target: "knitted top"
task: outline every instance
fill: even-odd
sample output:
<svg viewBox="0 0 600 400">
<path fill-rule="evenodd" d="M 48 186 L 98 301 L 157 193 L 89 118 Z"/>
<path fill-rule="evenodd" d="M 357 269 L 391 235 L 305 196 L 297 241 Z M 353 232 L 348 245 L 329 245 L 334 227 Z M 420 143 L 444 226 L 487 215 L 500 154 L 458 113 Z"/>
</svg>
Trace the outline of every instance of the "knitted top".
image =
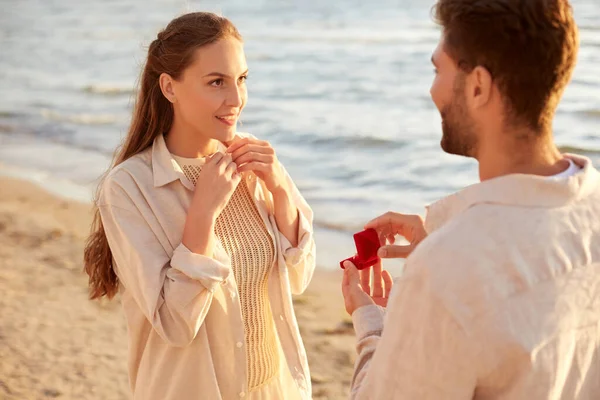
<svg viewBox="0 0 600 400">
<path fill-rule="evenodd" d="M 257 388 L 268 381 L 278 373 L 280 365 L 277 335 L 268 295 L 268 277 L 274 261 L 274 247 L 273 242 L 258 211 L 245 180 L 242 179 L 225 208 L 217 219 L 215 229 L 216 236 L 230 257 L 231 263 L 238 289 L 244 326 L 249 389 Z M 181 167 L 187 178 L 195 185 L 200 171 L 205 162 L 205 158 L 193 159 L 174 156 L 173 157 Z"/>
</svg>

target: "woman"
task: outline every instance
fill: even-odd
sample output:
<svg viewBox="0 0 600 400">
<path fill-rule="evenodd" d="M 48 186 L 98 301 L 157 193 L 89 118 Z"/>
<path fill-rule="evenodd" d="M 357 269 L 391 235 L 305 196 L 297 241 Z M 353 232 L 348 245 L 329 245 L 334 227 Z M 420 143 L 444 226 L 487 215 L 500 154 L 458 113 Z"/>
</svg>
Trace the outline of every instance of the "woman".
<svg viewBox="0 0 600 400">
<path fill-rule="evenodd" d="M 290 399 L 311 397 L 310 375 L 290 296 L 303 292 L 314 273 L 315 249 L 312 232 L 312 212 L 269 145 L 247 134 L 236 133 L 236 124 L 247 99 L 246 85 L 247 68 L 241 37 L 235 27 L 226 19 L 210 13 L 189 13 L 173 20 L 150 45 L 128 136 L 99 190 L 94 225 L 85 250 L 85 269 L 89 277 L 92 299 L 120 294 L 128 325 L 130 354 L 129 370 L 134 399 L 224 399 L 241 398 Z"/>
</svg>

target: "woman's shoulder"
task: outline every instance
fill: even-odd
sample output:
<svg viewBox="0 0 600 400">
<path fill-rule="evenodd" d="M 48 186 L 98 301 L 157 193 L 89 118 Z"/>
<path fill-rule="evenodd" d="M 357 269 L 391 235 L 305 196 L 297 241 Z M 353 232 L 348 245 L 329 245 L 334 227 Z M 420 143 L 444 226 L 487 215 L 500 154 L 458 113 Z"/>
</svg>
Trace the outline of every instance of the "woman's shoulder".
<svg viewBox="0 0 600 400">
<path fill-rule="evenodd" d="M 139 180 L 145 177 L 152 177 L 152 170 L 151 147 L 129 158 L 117 165 L 113 167 L 107 176 L 106 181 L 117 183 L 124 181 L 128 181 L 131 179 Z"/>
<path fill-rule="evenodd" d="M 147 149 L 133 156 L 113 167 L 104 178 L 100 191 L 99 200 L 99 204 L 109 204 L 114 202 L 119 197 L 131 197 L 132 193 L 140 191 L 140 186 L 152 184 L 153 180 L 152 164 L 151 159 L 151 150 Z"/>
</svg>

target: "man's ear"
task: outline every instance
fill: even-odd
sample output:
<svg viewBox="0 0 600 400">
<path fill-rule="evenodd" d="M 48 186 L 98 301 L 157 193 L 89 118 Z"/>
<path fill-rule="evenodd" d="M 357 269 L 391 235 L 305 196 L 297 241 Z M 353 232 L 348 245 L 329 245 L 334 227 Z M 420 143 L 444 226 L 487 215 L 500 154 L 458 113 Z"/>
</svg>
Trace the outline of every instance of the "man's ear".
<svg viewBox="0 0 600 400">
<path fill-rule="evenodd" d="M 477 66 L 470 72 L 467 82 L 467 91 L 466 93 L 468 100 L 474 108 L 479 108 L 487 104 L 491 98 L 493 86 L 493 81 L 491 73 L 484 66 Z"/>
</svg>

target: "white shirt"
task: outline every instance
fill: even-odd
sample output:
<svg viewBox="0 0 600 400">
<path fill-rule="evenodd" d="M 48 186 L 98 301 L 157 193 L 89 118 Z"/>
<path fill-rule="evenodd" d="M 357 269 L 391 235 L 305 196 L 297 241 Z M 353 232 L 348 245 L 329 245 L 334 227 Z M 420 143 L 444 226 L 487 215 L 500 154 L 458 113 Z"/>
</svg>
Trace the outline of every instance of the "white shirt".
<svg viewBox="0 0 600 400">
<path fill-rule="evenodd" d="M 352 387 L 352 399 L 441 400 L 493 399 L 514 400 L 595 400 L 600 398 L 600 174 L 586 158 L 568 155 L 581 170 L 567 179 L 551 179 L 531 175 L 513 174 L 476 184 L 442 200 L 429 207 L 425 225 L 429 235 L 407 259 L 404 273 L 395 283 L 385 314 L 376 306 L 361 307 L 352 315 L 358 339 L 358 355 Z"/>
<path fill-rule="evenodd" d="M 559 179 L 568 178 L 574 175 L 581 170 L 581 166 L 580 168 L 574 161 L 570 159 L 565 159 L 568 161 L 569 165 L 565 170 L 557 174 L 550 177 L 552 179 Z"/>
</svg>

